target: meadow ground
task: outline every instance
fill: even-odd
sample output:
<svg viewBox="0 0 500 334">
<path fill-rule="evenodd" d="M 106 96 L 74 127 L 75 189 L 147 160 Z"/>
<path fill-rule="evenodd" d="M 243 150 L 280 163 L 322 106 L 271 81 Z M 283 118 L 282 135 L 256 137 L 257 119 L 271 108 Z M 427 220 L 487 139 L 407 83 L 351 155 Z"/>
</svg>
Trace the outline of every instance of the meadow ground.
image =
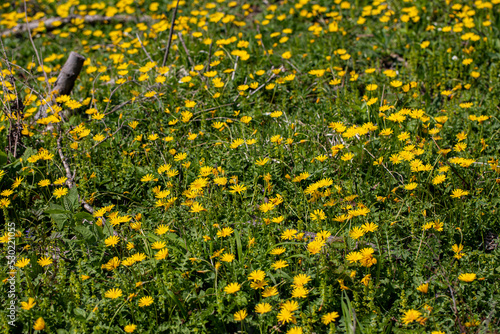
<svg viewBox="0 0 500 334">
<path fill-rule="evenodd" d="M 500 0 L 483 1 L 363 0 L 199 1 L 101 0 L 9 0 L 0 4 L 1 68 L 0 163 L 1 255 L 0 284 L 1 297 L 0 323 L 3 333 L 374 333 L 498 333 L 500 329 L 500 213 L 500 68 Z M 72 50 L 86 59 L 73 88 L 64 93 L 54 89 L 57 78 Z"/>
</svg>

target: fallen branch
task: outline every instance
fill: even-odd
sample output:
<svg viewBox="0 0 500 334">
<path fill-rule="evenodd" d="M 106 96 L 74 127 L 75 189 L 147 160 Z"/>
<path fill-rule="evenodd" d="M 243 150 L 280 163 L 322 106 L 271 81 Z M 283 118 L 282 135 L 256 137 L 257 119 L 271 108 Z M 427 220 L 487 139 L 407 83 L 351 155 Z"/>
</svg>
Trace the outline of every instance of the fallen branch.
<svg viewBox="0 0 500 334">
<path fill-rule="evenodd" d="M 61 70 L 55 83 L 54 89 L 51 91 L 49 99 L 51 100 L 45 106 L 41 107 L 35 116 L 35 120 L 46 117 L 47 115 L 47 111 L 55 101 L 55 97 L 62 95 L 69 95 L 73 88 L 76 80 L 82 68 L 86 58 L 75 52 L 71 52 L 69 56 Z"/>
<path fill-rule="evenodd" d="M 65 183 L 68 187 L 70 189 L 76 186 L 76 184 L 74 181 L 76 174 L 76 170 L 72 175 L 70 167 L 66 158 L 63 153 L 61 144 L 62 138 L 62 134 L 60 131 L 57 141 L 57 149 L 64 168 L 65 170 L 67 179 Z M 80 203 L 83 207 L 87 211 L 92 214 L 94 213 L 94 209 L 84 200 L 84 198 L 79 195 L 78 194 L 78 198 Z"/>
<path fill-rule="evenodd" d="M 59 28 L 70 23 L 73 20 L 82 20 L 86 23 L 113 22 L 145 22 L 154 20 L 149 16 L 143 16 L 138 18 L 133 16 L 123 15 L 111 16 L 113 17 L 98 15 L 87 15 L 83 16 L 77 15 L 71 15 L 65 18 L 59 17 L 55 17 L 42 19 L 29 22 L 28 24 L 24 23 L 18 25 L 12 28 L 0 32 L 0 36 L 4 37 L 12 35 L 19 36 L 30 30 L 34 30 L 38 31 L 38 28 L 43 27 L 45 28 L 44 32 L 48 32 Z"/>
<path fill-rule="evenodd" d="M 172 37 L 175 24 L 176 17 L 179 4 L 179 0 L 177 0 L 176 5 L 173 12 L 172 17 L 171 24 L 169 32 L 168 42 L 166 47 L 164 57 L 162 62 L 162 66 L 163 68 L 166 64 L 171 46 Z"/>
</svg>

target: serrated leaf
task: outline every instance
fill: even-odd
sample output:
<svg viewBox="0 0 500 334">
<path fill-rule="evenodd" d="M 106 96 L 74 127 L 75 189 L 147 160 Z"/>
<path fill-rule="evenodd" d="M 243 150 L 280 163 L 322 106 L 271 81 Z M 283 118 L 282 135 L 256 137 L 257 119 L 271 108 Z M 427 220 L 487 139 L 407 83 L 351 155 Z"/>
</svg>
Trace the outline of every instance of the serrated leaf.
<svg viewBox="0 0 500 334">
<path fill-rule="evenodd" d="M 90 239 L 94 238 L 94 233 L 85 226 L 81 225 L 77 225 L 76 227 L 75 225 L 75 230 L 81 234 L 87 241 L 90 241 Z"/>
<path fill-rule="evenodd" d="M 67 196 L 64 197 L 64 204 L 66 209 L 72 211 L 74 211 L 78 206 L 78 192 L 76 187 L 74 187 L 70 189 L 67 195 Z"/>
</svg>

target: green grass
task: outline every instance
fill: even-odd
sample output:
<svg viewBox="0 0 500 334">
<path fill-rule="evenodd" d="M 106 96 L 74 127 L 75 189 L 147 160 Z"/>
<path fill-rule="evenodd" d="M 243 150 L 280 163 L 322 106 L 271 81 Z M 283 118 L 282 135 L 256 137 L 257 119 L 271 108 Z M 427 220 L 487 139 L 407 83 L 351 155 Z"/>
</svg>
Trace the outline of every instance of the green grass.
<svg viewBox="0 0 500 334">
<path fill-rule="evenodd" d="M 15 239 L 15 258 L 1 257 L 1 322 L 4 333 L 61 333 L 385 333 L 495 333 L 500 330 L 499 257 L 500 124 L 499 117 L 500 2 L 437 1 L 284 1 L 266 5 L 259 1 L 179 2 L 169 56 L 162 67 L 176 1 L 67 1 L 44 1 L 21 3 L 1 8 L 0 32 L 42 17 L 62 17 L 60 26 L 35 29 L 32 43 L 27 34 L 2 36 L 0 141 L 6 149 L 0 153 L 1 248 L 7 256 Z M 71 50 L 87 58 L 70 96 L 59 96 L 46 118 L 35 119 Z M 117 16 L 109 22 L 64 21 L 68 15 L 98 15 Z M 14 328 L 8 317 L 11 299 L 18 307 Z M 17 126 L 22 136 L 13 152 L 13 134 Z M 9 278 L 11 271 L 16 289 L 13 300 Z M 15 99 L 25 102 L 21 111 L 16 109 Z"/>
</svg>

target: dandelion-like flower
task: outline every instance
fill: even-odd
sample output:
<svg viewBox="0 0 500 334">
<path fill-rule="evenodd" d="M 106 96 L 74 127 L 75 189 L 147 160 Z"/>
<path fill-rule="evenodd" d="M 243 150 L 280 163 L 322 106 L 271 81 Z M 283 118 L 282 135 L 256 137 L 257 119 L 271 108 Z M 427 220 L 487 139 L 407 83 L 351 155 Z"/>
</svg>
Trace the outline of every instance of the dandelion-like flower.
<svg viewBox="0 0 500 334">
<path fill-rule="evenodd" d="M 291 328 L 285 333 L 288 334 L 303 334 L 303 330 L 302 327 L 298 327 L 296 326 Z"/>
<path fill-rule="evenodd" d="M 35 306 L 36 304 L 35 299 L 31 297 L 30 297 L 27 302 L 21 302 L 21 308 L 25 310 L 29 310 Z"/>
<path fill-rule="evenodd" d="M 234 313 L 234 317 L 235 321 L 242 321 L 247 317 L 248 313 L 247 313 L 246 309 L 242 309 L 244 310 L 236 311 L 238 312 Z"/>
<path fill-rule="evenodd" d="M 53 260 L 51 258 L 47 257 L 44 257 L 40 258 L 37 262 L 40 266 L 44 267 L 49 265 L 53 263 Z"/>
<path fill-rule="evenodd" d="M 271 265 L 272 268 L 276 270 L 287 267 L 288 265 L 287 261 L 283 260 L 279 260 L 277 261 Z"/>
<path fill-rule="evenodd" d="M 336 321 L 334 320 L 339 317 L 339 314 L 336 312 L 331 312 L 322 316 L 322 323 L 326 325 L 330 324 L 332 321 Z"/>
<path fill-rule="evenodd" d="M 120 241 L 120 237 L 116 236 L 111 236 L 107 238 L 106 238 L 104 242 L 107 247 L 114 247 Z"/>
<path fill-rule="evenodd" d="M 163 248 L 155 254 L 155 259 L 159 260 L 163 260 L 164 259 L 168 256 L 169 252 L 167 248 Z"/>
<path fill-rule="evenodd" d="M 278 321 L 285 323 L 292 322 L 293 322 L 294 318 L 293 313 L 288 310 L 283 309 L 278 313 L 277 317 Z"/>
<path fill-rule="evenodd" d="M 224 291 L 228 294 L 232 294 L 237 292 L 240 291 L 241 287 L 242 286 L 238 283 L 229 283 L 224 289 Z"/>
<path fill-rule="evenodd" d="M 137 327 L 135 324 L 129 324 L 124 327 L 124 331 L 127 333 L 133 333 Z"/>
<path fill-rule="evenodd" d="M 39 317 L 35 322 L 33 328 L 35 330 L 36 330 L 40 331 L 45 329 L 45 322 L 43 318 L 41 317 Z"/>
<path fill-rule="evenodd" d="M 248 277 L 248 280 L 257 281 L 261 281 L 265 279 L 266 274 L 264 271 L 260 270 L 253 270 Z"/>
<path fill-rule="evenodd" d="M 19 268 L 22 268 L 26 266 L 30 263 L 30 259 L 24 258 L 24 257 L 20 259 L 15 263 L 14 267 L 15 266 Z"/>
<path fill-rule="evenodd" d="M 142 297 L 139 301 L 138 306 L 141 307 L 145 307 L 150 305 L 153 304 L 154 300 L 153 297 L 149 296 L 145 296 L 147 297 Z"/>
<path fill-rule="evenodd" d="M 458 279 L 461 281 L 466 282 L 471 282 L 475 280 L 477 276 L 475 273 L 465 273 L 460 275 L 459 275 Z"/>
<path fill-rule="evenodd" d="M 61 187 L 54 190 L 53 194 L 57 199 L 67 194 L 68 192 L 68 188 Z"/>
<path fill-rule="evenodd" d="M 255 312 L 261 314 L 267 313 L 271 311 L 272 310 L 272 306 L 268 303 L 260 303 L 255 306 Z"/>
<path fill-rule="evenodd" d="M 404 324 L 408 324 L 419 319 L 421 317 L 422 313 L 419 311 L 412 309 L 405 311 L 403 317 L 402 316 L 402 321 Z"/>
<path fill-rule="evenodd" d="M 461 189 L 457 189 L 453 190 L 451 195 L 449 195 L 453 198 L 460 198 L 469 194 L 469 191 L 465 191 Z"/>
<path fill-rule="evenodd" d="M 268 287 L 267 289 L 266 287 L 262 293 L 262 297 L 265 298 L 266 298 L 278 295 L 278 291 L 276 287 Z"/>
<path fill-rule="evenodd" d="M 122 290 L 118 288 L 114 288 L 109 290 L 105 293 L 105 297 L 108 298 L 112 299 L 116 299 L 122 296 Z"/>
</svg>

